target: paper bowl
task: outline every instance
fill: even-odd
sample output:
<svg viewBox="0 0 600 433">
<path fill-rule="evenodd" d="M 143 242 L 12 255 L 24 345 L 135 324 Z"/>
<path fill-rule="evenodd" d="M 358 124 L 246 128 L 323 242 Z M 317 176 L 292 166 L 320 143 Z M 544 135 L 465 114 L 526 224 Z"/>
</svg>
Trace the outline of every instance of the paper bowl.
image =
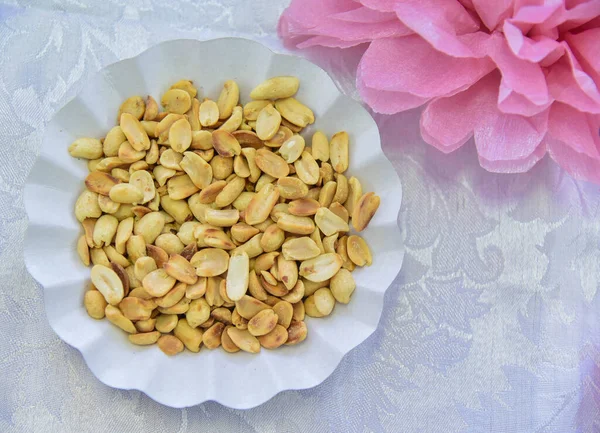
<svg viewBox="0 0 600 433">
<path fill-rule="evenodd" d="M 56 114 L 47 127 L 41 152 L 26 184 L 24 198 L 29 221 L 25 244 L 25 260 L 29 271 L 44 288 L 45 305 L 49 323 L 62 340 L 80 351 L 92 372 L 104 383 L 115 388 L 140 390 L 156 401 L 172 407 L 186 407 L 212 400 L 233 408 L 249 408 L 259 405 L 284 390 L 309 388 L 319 384 L 331 374 L 345 354 L 362 342 L 376 329 L 382 310 L 385 291 L 399 272 L 403 258 L 403 248 L 397 220 L 402 194 L 400 182 L 392 166 L 382 152 L 376 123 L 361 105 L 340 93 L 330 77 L 316 65 L 297 57 L 278 54 L 255 42 L 233 37 L 208 41 L 178 40 L 162 43 L 133 58 L 121 61 L 103 69 L 84 87 L 83 91 Z M 360 178 L 364 191 L 374 191 L 381 196 L 381 206 L 367 229 L 362 233 L 373 251 L 373 266 L 354 271 L 357 287 L 349 305 L 338 304 L 329 318 L 307 319 L 308 337 L 302 344 L 271 350 L 263 350 L 257 355 L 203 349 L 197 354 L 186 351 L 174 357 L 167 357 L 156 346 L 138 347 L 129 343 L 126 334 L 105 320 L 98 321 L 90 318 L 83 307 L 83 295 L 89 280 L 90 269 L 83 266 L 76 253 L 76 241 L 83 231 L 74 216 L 74 203 L 84 187 L 83 181 L 87 173 L 86 162 L 70 158 L 67 148 L 74 139 L 84 136 L 101 137 L 115 124 L 115 117 L 121 102 L 131 95 L 152 95 L 158 100 L 171 84 L 182 78 L 192 79 L 199 87 L 200 96 L 217 97 L 224 81 L 233 78 L 239 83 L 242 100 L 247 102 L 250 90 L 267 77 L 291 74 L 300 78 L 301 86 L 297 96 L 314 110 L 317 121 L 302 134 L 309 138 L 317 128 L 330 135 L 340 130 L 347 130 L 351 138 L 350 174 Z"/>
</svg>

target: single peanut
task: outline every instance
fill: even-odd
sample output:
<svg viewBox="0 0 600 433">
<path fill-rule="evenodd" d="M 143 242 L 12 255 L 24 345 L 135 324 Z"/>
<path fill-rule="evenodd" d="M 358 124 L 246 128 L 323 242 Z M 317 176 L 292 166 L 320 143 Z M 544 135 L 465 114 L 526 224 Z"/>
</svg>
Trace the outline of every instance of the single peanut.
<svg viewBox="0 0 600 433">
<path fill-rule="evenodd" d="M 190 94 L 184 90 L 176 88 L 175 89 L 171 89 L 164 93 L 161 99 L 161 103 L 163 107 L 167 112 L 172 113 L 180 114 L 181 115 L 185 113 L 190 109 L 192 104 Z"/>
<path fill-rule="evenodd" d="M 84 305 L 89 316 L 95 319 L 101 319 L 105 317 L 105 309 L 107 305 L 105 298 L 101 292 L 97 290 L 90 290 L 85 293 L 84 300 Z"/>
<path fill-rule="evenodd" d="M 287 330 L 288 334 L 288 338 L 285 344 L 288 345 L 294 345 L 299 343 L 305 340 L 307 336 L 307 329 L 306 325 L 304 321 L 293 321 Z"/>
<path fill-rule="evenodd" d="M 352 222 L 354 229 L 360 232 L 365 229 L 378 209 L 381 199 L 372 192 L 370 192 L 363 195 L 355 204 L 352 215 Z"/>
<path fill-rule="evenodd" d="M 346 131 L 341 131 L 332 136 L 330 144 L 330 157 L 332 166 L 337 173 L 343 173 L 348 169 L 349 163 L 349 137 Z"/>
<path fill-rule="evenodd" d="M 233 343 L 242 350 L 251 353 L 260 353 L 260 344 L 258 340 L 247 330 L 242 330 L 232 327 L 227 329 L 228 335 Z"/>
<path fill-rule="evenodd" d="M 163 335 L 158 339 L 157 343 L 162 352 L 169 356 L 173 356 L 183 351 L 184 349 L 184 345 L 181 340 L 174 336 L 170 335 Z"/>
<path fill-rule="evenodd" d="M 182 318 L 177 321 L 177 324 L 173 330 L 174 335 L 184 344 L 186 348 L 192 352 L 196 353 L 200 351 L 200 347 L 202 343 L 203 339 L 203 333 L 200 329 L 191 327 L 188 323 L 187 320 Z"/>
<path fill-rule="evenodd" d="M 138 345 L 151 345 L 157 342 L 161 334 L 157 331 L 152 331 L 150 332 L 131 334 L 127 337 L 131 343 Z"/>
</svg>

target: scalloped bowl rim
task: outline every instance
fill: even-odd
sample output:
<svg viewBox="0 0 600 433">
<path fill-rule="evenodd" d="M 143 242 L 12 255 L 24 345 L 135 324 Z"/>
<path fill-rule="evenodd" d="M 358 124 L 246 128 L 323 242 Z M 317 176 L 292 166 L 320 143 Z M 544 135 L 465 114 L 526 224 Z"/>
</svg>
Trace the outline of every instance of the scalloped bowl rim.
<svg viewBox="0 0 600 433">
<path fill-rule="evenodd" d="M 268 390 L 256 395 L 253 401 L 241 403 L 232 403 L 213 395 L 205 396 L 197 401 L 187 401 L 183 404 L 170 402 L 162 396 L 160 392 L 146 389 L 142 386 L 131 386 L 112 380 L 92 367 L 89 359 L 91 355 L 82 349 L 84 345 L 64 335 L 57 327 L 48 310 L 48 290 L 43 282 L 44 276 L 36 267 L 28 255 L 29 248 L 26 242 L 24 253 L 26 266 L 29 272 L 44 289 L 44 300 L 46 315 L 51 327 L 61 339 L 81 353 L 88 367 L 99 380 L 108 386 L 119 389 L 128 390 L 139 390 L 152 399 L 164 405 L 178 408 L 194 406 L 209 401 L 215 401 L 226 406 L 238 409 L 245 409 L 255 407 L 264 403 L 282 391 L 307 389 L 318 385 L 331 375 L 340 363 L 344 356 L 367 339 L 378 328 L 378 324 L 358 341 L 352 343 L 339 352 L 337 360 L 323 368 L 307 380 L 296 380 L 294 384 L 277 383 Z M 234 43 L 246 43 L 254 45 L 256 49 L 268 50 L 274 59 L 283 58 L 293 59 L 293 61 L 303 63 L 310 68 L 316 68 L 324 73 L 337 92 L 344 103 L 367 114 L 377 137 L 376 147 L 391 170 L 394 174 L 394 179 L 392 183 L 396 182 L 400 193 L 395 203 L 391 205 L 394 217 L 397 240 L 401 242 L 400 230 L 397 223 L 402 197 L 402 187 L 398 176 L 391 163 L 381 148 L 381 139 L 377 125 L 368 111 L 358 102 L 341 92 L 335 82 L 328 73 L 317 65 L 303 58 L 290 54 L 279 53 L 260 43 L 249 39 L 233 37 L 225 37 L 205 40 L 189 39 L 177 39 L 164 41 L 149 48 L 134 56 L 122 59 L 102 68 L 90 77 L 82 87 L 79 92 L 54 113 L 46 128 L 81 95 L 90 89 L 97 78 L 118 65 L 136 59 L 142 59 L 163 47 L 170 44 L 187 43 L 208 44 L 221 41 L 230 41 Z M 382 293 L 382 298 L 400 271 L 404 255 L 404 248 L 402 242 L 398 247 L 399 259 L 396 272 L 392 273 L 391 280 L 381 282 L 385 287 Z M 27 242 L 31 226 L 31 218 L 28 195 L 25 194 L 25 204 L 28 221 L 28 225 L 25 238 Z M 33 167 L 25 184 L 25 191 L 34 184 L 30 182 L 34 171 Z M 383 309 L 383 302 L 378 310 L 377 324 L 379 323 Z M 48 139 L 44 138 L 40 149 L 40 153 L 48 143 Z M 37 163 L 40 158 L 38 154 Z"/>
</svg>

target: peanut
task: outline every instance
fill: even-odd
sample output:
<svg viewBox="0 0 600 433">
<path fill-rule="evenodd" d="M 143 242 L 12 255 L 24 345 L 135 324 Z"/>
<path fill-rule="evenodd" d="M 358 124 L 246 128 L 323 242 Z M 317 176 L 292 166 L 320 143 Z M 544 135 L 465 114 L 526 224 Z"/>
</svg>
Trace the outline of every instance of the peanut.
<svg viewBox="0 0 600 433">
<path fill-rule="evenodd" d="M 200 351 L 200 347 L 202 343 L 203 339 L 203 333 L 200 329 L 191 327 L 188 323 L 187 320 L 182 318 L 177 321 L 177 324 L 173 330 L 174 335 L 184 344 L 186 348 L 192 352 L 196 353 Z"/>
<path fill-rule="evenodd" d="M 105 317 L 105 309 L 107 305 L 105 298 L 101 292 L 97 290 L 90 290 L 85 293 L 84 300 L 84 305 L 89 316 L 95 319 L 101 319 Z"/>
<path fill-rule="evenodd" d="M 184 90 L 176 88 L 175 89 L 171 89 L 164 93 L 161 99 L 161 103 L 163 107 L 167 112 L 172 113 L 180 114 L 181 115 L 185 113 L 190 109 L 192 104 L 190 94 Z"/>
<path fill-rule="evenodd" d="M 111 200 L 117 203 L 125 203 L 129 204 L 142 202 L 144 197 L 144 193 L 140 189 L 134 185 L 126 183 L 119 183 L 121 184 L 114 185 L 109 192 L 109 196 Z"/>
<path fill-rule="evenodd" d="M 105 156 L 109 157 L 113 157 L 117 156 L 120 145 L 127 140 L 127 139 L 120 126 L 115 126 L 108 132 L 102 145 L 103 152 Z"/>
<path fill-rule="evenodd" d="M 315 227 L 313 220 L 307 217 L 301 217 L 288 214 L 281 214 L 278 218 L 277 225 L 283 230 L 289 233 L 304 235 L 310 234 L 314 231 Z"/>
<path fill-rule="evenodd" d="M 197 252 L 192 258 L 190 262 L 196 269 L 196 275 L 203 277 L 208 277 L 217 276 L 223 273 L 227 270 L 229 261 L 229 255 L 224 250 L 215 248 L 206 248 Z"/>
<path fill-rule="evenodd" d="M 241 254 L 233 255 L 230 257 L 227 277 L 226 282 L 226 293 L 230 300 L 235 302 L 241 299 L 245 294 L 248 288 L 249 280 L 249 258 L 246 252 L 242 252 Z"/>
<path fill-rule="evenodd" d="M 218 122 L 219 118 L 219 109 L 218 104 L 211 100 L 206 100 L 201 103 L 199 110 L 199 116 L 200 122 L 203 127 L 210 127 L 214 125 Z"/>
<path fill-rule="evenodd" d="M 323 162 L 327 162 L 329 160 L 330 152 L 328 140 L 325 134 L 321 131 L 317 131 L 313 134 L 312 141 L 312 155 L 315 160 L 319 160 Z"/>
<path fill-rule="evenodd" d="M 137 321 L 134 325 L 139 333 L 148 333 L 154 331 L 156 322 L 156 319 L 151 318 L 151 319 Z"/>
<path fill-rule="evenodd" d="M 278 318 L 277 323 L 282 326 L 286 329 L 290 326 L 292 320 L 293 314 L 293 306 L 290 302 L 284 301 L 279 301 L 273 306 L 273 310 L 275 314 L 276 314 Z"/>
<path fill-rule="evenodd" d="M 268 140 L 264 141 L 264 145 L 268 147 L 274 148 L 278 148 L 282 146 L 284 142 L 292 137 L 293 133 L 290 129 L 284 126 L 280 126 L 274 136 Z"/>
<path fill-rule="evenodd" d="M 370 266 L 372 263 L 372 257 L 371 252 L 369 248 L 364 239 L 356 235 L 348 236 L 347 243 L 347 253 L 349 257 L 352 262 L 359 266 Z"/>
<path fill-rule="evenodd" d="M 256 122 L 256 132 L 258 136 L 261 140 L 268 140 L 274 136 L 279 129 L 281 122 L 281 114 L 272 106 L 274 105 L 269 104 L 262 109 L 259 113 Z"/>
<path fill-rule="evenodd" d="M 100 265 L 95 265 L 91 271 L 91 279 L 93 284 L 104 297 L 107 303 L 112 305 L 116 305 L 124 298 L 124 288 L 121 280 L 113 270 L 107 267 Z"/>
<path fill-rule="evenodd" d="M 174 122 L 169 130 L 169 143 L 174 151 L 182 153 L 188 149 L 191 145 L 192 139 L 192 131 L 190 123 L 187 119 L 183 118 L 178 120 Z"/>
<path fill-rule="evenodd" d="M 141 120 L 144 115 L 145 109 L 145 104 L 143 100 L 140 96 L 132 96 L 124 101 L 119 108 L 118 117 L 120 117 L 122 113 L 128 113 L 134 116 L 136 119 Z"/>
<path fill-rule="evenodd" d="M 380 203 L 380 198 L 372 192 L 370 192 L 363 195 L 355 204 L 352 214 L 352 223 L 355 230 L 359 232 L 364 230 L 372 219 L 378 208 Z"/>
<path fill-rule="evenodd" d="M 156 306 L 155 302 L 136 297 L 125 297 L 119 304 L 119 308 L 127 319 L 134 321 L 142 320 L 146 320 L 150 318 L 152 311 Z"/>
<path fill-rule="evenodd" d="M 236 310 L 240 316 L 248 320 L 252 319 L 256 314 L 265 309 L 269 309 L 268 305 L 256 299 L 246 295 L 244 295 L 241 299 L 235 302 L 236 306 Z"/>
<path fill-rule="evenodd" d="M 103 155 L 103 146 L 100 140 L 92 138 L 79 138 L 72 143 L 69 147 L 68 150 L 71 156 L 78 158 L 90 159 L 91 160 L 101 158 Z"/>
<path fill-rule="evenodd" d="M 158 307 L 158 311 L 163 314 L 175 314 L 173 315 L 185 314 L 189 309 L 191 300 L 186 298 L 182 298 L 179 302 L 174 305 L 170 307 Z"/>
<path fill-rule="evenodd" d="M 272 252 L 278 250 L 282 245 L 285 239 L 285 232 L 275 224 L 272 224 L 265 230 L 261 239 L 260 244 L 262 248 L 265 252 Z"/>
<path fill-rule="evenodd" d="M 85 189 L 78 198 L 75 205 L 75 214 L 78 221 L 83 222 L 87 218 L 97 218 L 102 215 L 102 211 L 99 206 L 98 201 L 98 194 Z"/>
<path fill-rule="evenodd" d="M 256 314 L 253 318 L 249 320 L 248 325 L 248 332 L 254 336 L 258 337 L 259 336 L 266 335 L 274 329 L 278 322 L 278 317 L 272 309 L 265 309 Z"/>
<path fill-rule="evenodd" d="M 338 173 L 343 173 L 348 169 L 349 163 L 349 137 L 346 131 L 341 131 L 332 136 L 330 144 L 330 158 L 333 169 Z"/>
<path fill-rule="evenodd" d="M 225 207 L 233 203 L 237 199 L 244 189 L 246 183 L 245 179 L 236 175 L 237 176 L 232 176 L 232 178 L 223 188 L 218 194 L 215 198 L 214 202 L 216 206 L 221 207 Z M 235 222 L 232 224 L 228 224 L 228 226 L 235 224 Z"/>
<path fill-rule="evenodd" d="M 223 88 L 219 96 L 217 103 L 219 114 L 219 119 L 226 119 L 230 117 L 234 109 L 239 101 L 239 88 L 237 84 L 234 80 L 229 80 L 224 83 Z"/>
<path fill-rule="evenodd" d="M 277 184 L 278 189 L 281 197 L 290 200 L 299 199 L 305 196 L 308 192 L 308 187 L 303 181 L 298 178 L 294 177 L 285 177 L 278 179 Z"/>
<path fill-rule="evenodd" d="M 273 185 L 269 183 L 258 192 L 250 201 L 245 211 L 245 222 L 249 225 L 254 225 L 265 221 L 279 198 L 279 192 Z"/>
<path fill-rule="evenodd" d="M 123 113 L 120 117 L 120 126 L 130 145 L 137 151 L 142 151 L 150 149 L 150 141 L 148 135 L 138 119 L 129 113 Z"/>
<path fill-rule="evenodd" d="M 329 210 L 342 219 L 345 223 L 349 223 L 349 214 L 346 208 L 343 206 L 338 202 L 334 202 L 329 206 Z"/>
<path fill-rule="evenodd" d="M 279 99 L 291 97 L 298 91 L 299 86 L 299 82 L 298 78 L 291 76 L 279 76 L 268 79 L 260 84 L 251 91 L 250 96 L 253 99 Z"/>
<path fill-rule="evenodd" d="M 320 255 L 321 251 L 313 240 L 308 237 L 298 237 L 300 238 L 291 239 L 283 243 L 282 250 L 283 257 L 287 260 L 306 260 L 314 258 Z"/>
<path fill-rule="evenodd" d="M 209 349 L 214 349 L 218 348 L 221 344 L 221 336 L 225 328 L 224 323 L 216 322 L 205 331 L 202 337 L 202 340 L 205 346 Z"/>
<path fill-rule="evenodd" d="M 156 330 L 162 333 L 168 333 L 174 330 L 178 323 L 178 319 L 177 315 L 173 314 L 161 314 L 157 317 L 155 326 Z"/>
<path fill-rule="evenodd" d="M 165 269 L 158 269 L 149 273 L 143 278 L 142 283 L 145 290 L 153 296 L 158 297 L 164 296 L 175 284 L 176 280 L 172 277 L 166 273 Z"/>
<path fill-rule="evenodd" d="M 356 285 L 353 277 L 352 276 L 351 272 L 346 269 L 341 269 L 331 278 L 330 285 L 330 290 L 336 301 L 346 304 L 349 303 L 351 296 L 355 289 Z"/>
<path fill-rule="evenodd" d="M 128 333 L 133 334 L 137 333 L 136 329 L 132 322 L 124 316 L 118 308 L 112 305 L 108 304 L 105 309 L 105 315 L 108 320 L 116 326 Z"/>
<path fill-rule="evenodd" d="M 296 321 L 292 322 L 287 330 L 288 334 L 288 338 L 285 344 L 288 345 L 294 345 L 299 343 L 305 340 L 307 336 L 307 329 L 306 325 L 304 321 Z"/>
<path fill-rule="evenodd" d="M 330 210 L 322 206 L 315 215 L 315 221 L 321 232 L 326 236 L 330 236 L 336 233 L 345 232 L 349 231 L 349 227 L 347 223 L 341 218 Z"/>
<path fill-rule="evenodd" d="M 233 353 L 237 352 L 241 349 L 240 348 L 236 346 L 229 336 L 228 331 L 231 327 L 232 329 L 234 327 L 230 325 L 226 326 L 221 334 L 221 345 L 225 351 L 229 353 Z"/>
<path fill-rule="evenodd" d="M 143 120 L 150 121 L 154 120 L 158 114 L 158 105 L 156 101 L 152 96 L 148 96 L 145 105 L 145 111 L 143 116 Z"/>
<path fill-rule="evenodd" d="M 284 99 L 280 99 L 276 101 L 275 106 L 278 111 L 281 115 L 284 118 L 294 125 L 301 127 L 304 127 L 315 122 L 314 113 L 309 108 L 292 97 L 289 97 Z"/>
<path fill-rule="evenodd" d="M 83 235 L 78 239 L 77 246 L 77 251 L 82 262 L 85 266 L 89 266 L 90 262 L 90 253 L 87 241 L 85 235 Z"/>
<path fill-rule="evenodd" d="M 187 286 L 185 296 L 189 299 L 198 299 L 204 296 L 206 292 L 207 284 L 207 277 L 200 277 L 196 283 L 191 285 Z"/>
<path fill-rule="evenodd" d="M 294 163 L 302 154 L 304 150 L 305 146 L 305 141 L 303 137 L 297 134 L 291 137 L 284 142 L 281 146 L 279 150 L 280 154 L 287 163 Z"/>
<path fill-rule="evenodd" d="M 170 256 L 169 261 L 164 265 L 164 269 L 167 274 L 179 281 L 186 284 L 193 284 L 197 282 L 198 276 L 196 275 L 194 267 L 190 264 L 191 263 L 179 254 L 174 254 Z"/>
<path fill-rule="evenodd" d="M 174 336 L 170 335 L 163 335 L 158 339 L 157 343 L 162 352 L 169 356 L 173 356 L 183 351 L 184 350 L 184 346 L 181 340 Z M 184 92 L 186 95 L 188 94 Z"/>
<path fill-rule="evenodd" d="M 232 327 L 227 329 L 228 336 L 235 345 L 242 350 L 251 353 L 260 353 L 260 344 L 258 340 L 247 330 L 242 330 Z"/>
<path fill-rule="evenodd" d="M 289 167 L 284 159 L 280 156 L 272 152 L 265 148 L 257 150 L 255 161 L 258 168 L 267 174 L 275 178 L 279 178 L 286 177 L 289 173 Z"/>
<path fill-rule="evenodd" d="M 343 262 L 342 258 L 337 254 L 333 253 L 326 253 L 315 258 L 303 261 L 300 265 L 299 274 L 303 277 L 314 282 L 321 282 L 329 279 L 339 271 Z"/>
<path fill-rule="evenodd" d="M 315 215 L 321 204 L 316 200 L 308 198 L 300 198 L 290 202 L 288 206 L 288 212 L 293 215 L 300 216 L 310 216 Z"/>
<path fill-rule="evenodd" d="M 150 332 L 131 334 L 127 337 L 131 343 L 138 345 L 151 345 L 157 342 L 161 334 L 157 331 L 152 331 Z"/>
<path fill-rule="evenodd" d="M 314 185 L 318 183 L 319 177 L 319 167 L 317 163 L 313 157 L 308 151 L 303 151 L 300 158 L 294 162 L 294 166 L 296 170 L 298 176 L 305 184 L 310 185 Z"/>
<path fill-rule="evenodd" d="M 180 89 L 186 91 L 190 96 L 190 98 L 195 98 L 197 94 L 197 90 L 194 86 L 192 81 L 188 80 L 180 80 L 171 86 L 171 89 Z"/>
</svg>

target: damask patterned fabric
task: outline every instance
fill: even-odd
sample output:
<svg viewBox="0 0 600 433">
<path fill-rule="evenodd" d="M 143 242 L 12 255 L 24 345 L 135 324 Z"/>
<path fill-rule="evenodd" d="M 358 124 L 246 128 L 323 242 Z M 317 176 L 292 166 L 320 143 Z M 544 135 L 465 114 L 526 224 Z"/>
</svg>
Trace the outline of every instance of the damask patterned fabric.
<svg viewBox="0 0 600 433">
<path fill-rule="evenodd" d="M 588 433 L 600 431 L 600 254 L 599 187 L 573 181 L 547 159 L 523 175 L 494 175 L 481 169 L 471 145 L 448 157 L 425 145 L 418 135 L 418 113 L 375 117 L 381 129 L 384 149 L 402 180 L 405 195 L 399 220 L 407 250 L 402 272 L 388 292 L 382 320 L 375 334 L 345 357 L 331 377 L 314 389 L 283 392 L 258 408 L 245 411 L 229 409 L 213 402 L 182 410 L 163 407 L 136 391 L 111 390 L 90 373 L 78 352 L 60 341 L 45 320 L 42 289 L 25 270 L 22 253 L 27 222 L 23 206 L 22 187 L 37 155 L 46 122 L 99 68 L 123 58 L 133 56 L 161 40 L 236 35 L 256 39 L 281 51 L 275 35 L 276 20 L 287 4 L 287 0 L 218 0 L 201 1 L 113 0 L 91 1 L 64 0 L 6 1 L 0 6 L 0 338 L 0 432 L 385 432 Z M 343 91 L 355 95 L 352 73 L 361 49 L 312 51 L 307 55 L 333 73 Z"/>
</svg>

